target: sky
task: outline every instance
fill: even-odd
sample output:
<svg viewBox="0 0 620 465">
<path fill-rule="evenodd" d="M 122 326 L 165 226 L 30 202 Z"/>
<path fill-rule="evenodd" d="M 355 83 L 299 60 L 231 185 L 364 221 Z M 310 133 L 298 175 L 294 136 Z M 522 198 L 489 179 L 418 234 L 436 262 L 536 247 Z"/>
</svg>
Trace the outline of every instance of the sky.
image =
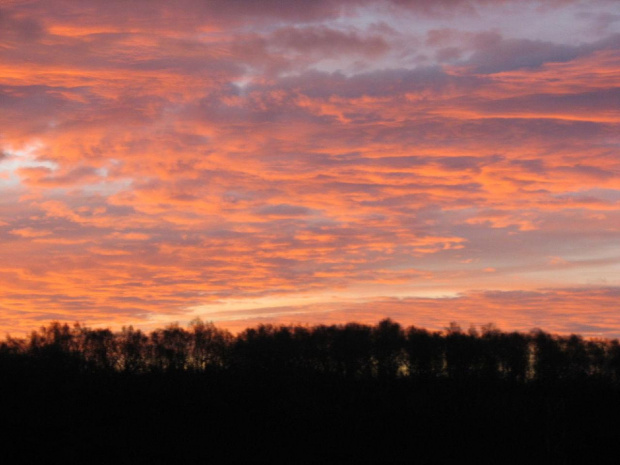
<svg viewBox="0 0 620 465">
<path fill-rule="evenodd" d="M 128 325 L 148 329 L 199 318 L 234 331 L 258 324 L 375 323 L 386 316 L 404 324 L 441 330 L 454 320 L 465 328 L 494 322 L 501 330 L 527 331 L 533 328 L 598 337 L 620 337 L 620 2 L 613 0 L 284 0 L 81 0 L 0 0 L 0 332 L 20 336 L 53 320 L 114 328 Z"/>
</svg>

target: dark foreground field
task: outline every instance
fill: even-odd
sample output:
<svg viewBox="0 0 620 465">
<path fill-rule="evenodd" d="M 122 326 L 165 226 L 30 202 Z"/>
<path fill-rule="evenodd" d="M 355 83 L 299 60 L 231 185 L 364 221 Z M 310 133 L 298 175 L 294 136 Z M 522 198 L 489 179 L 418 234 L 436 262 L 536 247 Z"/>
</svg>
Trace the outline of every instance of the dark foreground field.
<svg viewBox="0 0 620 465">
<path fill-rule="evenodd" d="M 2 438 L 1 463 L 99 463 L 122 464 L 151 463 L 215 463 L 234 461 L 296 463 L 371 461 L 405 461 L 411 463 L 455 463 L 466 459 L 482 463 L 598 463 L 620 453 L 620 389 L 613 375 L 611 359 L 601 359 L 601 370 L 578 370 L 570 357 L 565 358 L 568 338 L 549 337 L 547 341 L 555 341 L 564 369 L 547 365 L 547 375 L 538 375 L 533 366 L 517 377 L 499 362 L 497 371 L 481 365 L 452 371 L 445 359 L 453 333 L 438 336 L 444 359 L 437 372 L 414 364 L 404 345 L 396 353 L 400 361 L 395 371 L 381 370 L 382 350 L 375 336 L 368 360 L 348 365 L 349 373 L 286 363 L 295 353 L 290 341 L 272 351 L 266 342 L 280 330 L 272 328 L 256 347 L 230 338 L 230 360 L 219 366 L 205 365 L 201 370 L 166 364 L 136 365 L 132 370 L 89 363 L 83 346 L 78 353 L 44 344 L 38 353 L 24 341 L 3 346 L 0 404 L 6 435 Z M 477 341 L 489 336 L 460 333 L 460 350 L 465 350 L 464 340 Z M 277 357 L 269 362 L 258 363 L 268 353 Z M 599 345 L 612 350 L 615 344 L 601 340 Z M 536 362 L 526 344 L 529 364 Z M 346 367 L 329 360 L 325 366 Z M 410 333 L 402 342 L 412 341 Z M 524 340 L 535 341 L 534 335 Z"/>
<path fill-rule="evenodd" d="M 406 380 L 383 382 L 372 380 L 344 381 L 340 379 L 251 379 L 170 374 L 166 375 L 88 376 L 57 378 L 34 377 L 2 383 L 3 424 L 9 429 L 2 452 L 17 451 L 21 463 L 128 463 L 210 463 L 239 460 L 297 463 L 302 462 L 366 460 L 405 460 L 414 463 L 440 463 L 468 458 L 497 463 L 588 463 L 619 451 L 620 396 L 617 390 L 590 383 L 540 387 L 509 384 L 472 384 L 450 381 L 416 383 Z"/>
</svg>

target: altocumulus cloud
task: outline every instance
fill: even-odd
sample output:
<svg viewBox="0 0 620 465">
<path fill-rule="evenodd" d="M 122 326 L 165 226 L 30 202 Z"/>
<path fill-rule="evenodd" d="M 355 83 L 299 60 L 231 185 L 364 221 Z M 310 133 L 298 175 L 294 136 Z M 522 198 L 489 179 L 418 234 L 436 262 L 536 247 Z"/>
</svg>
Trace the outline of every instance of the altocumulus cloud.
<svg viewBox="0 0 620 465">
<path fill-rule="evenodd" d="M 482 323 L 494 321 L 506 329 L 541 328 L 617 336 L 613 298 L 620 284 L 619 93 L 620 64 L 618 6 L 614 1 L 414 0 L 228 1 L 109 1 L 14 1 L 0 7 L 0 323 L 5 331 L 24 332 L 49 319 L 79 320 L 94 325 L 152 325 L 200 316 L 231 327 L 258 321 L 340 322 L 355 319 L 369 323 L 387 315 L 409 324 L 439 328 L 451 321 Z"/>
</svg>

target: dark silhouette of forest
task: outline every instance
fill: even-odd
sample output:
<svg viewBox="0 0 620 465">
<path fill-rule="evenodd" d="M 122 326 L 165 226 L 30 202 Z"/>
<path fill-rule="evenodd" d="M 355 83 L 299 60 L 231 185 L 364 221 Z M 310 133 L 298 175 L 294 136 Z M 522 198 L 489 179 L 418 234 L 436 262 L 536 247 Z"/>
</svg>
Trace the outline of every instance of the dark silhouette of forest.
<svg viewBox="0 0 620 465">
<path fill-rule="evenodd" d="M 205 463 L 242 460 L 296 463 L 323 461 L 405 461 L 413 463 L 443 463 L 467 458 L 485 463 L 567 463 L 590 462 L 620 450 L 620 344 L 615 340 L 553 335 L 537 329 L 528 333 L 502 332 L 492 325 L 464 330 L 453 323 L 442 332 L 402 326 L 388 318 L 375 325 L 257 326 L 235 335 L 196 319 L 186 328 L 174 324 L 146 333 L 128 326 L 117 332 L 55 322 L 23 339 L 7 338 L 0 343 L 0 394 L 4 425 L 10 432 L 4 442 L 23 463 L 47 462 L 57 456 L 70 463 Z"/>
</svg>

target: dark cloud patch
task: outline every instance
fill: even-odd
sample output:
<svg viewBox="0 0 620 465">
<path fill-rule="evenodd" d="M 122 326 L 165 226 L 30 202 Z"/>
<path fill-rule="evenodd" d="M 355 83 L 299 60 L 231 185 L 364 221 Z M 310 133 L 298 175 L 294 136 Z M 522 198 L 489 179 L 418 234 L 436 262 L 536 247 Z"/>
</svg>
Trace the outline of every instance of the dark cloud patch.
<svg viewBox="0 0 620 465">
<path fill-rule="evenodd" d="M 483 74 L 490 74 L 524 68 L 536 68 L 548 63 L 568 62 L 581 56 L 588 55 L 598 50 L 613 49 L 620 49 L 620 34 L 615 34 L 601 40 L 591 43 L 577 46 L 573 46 L 545 41 L 525 39 L 504 39 L 498 32 L 485 32 L 478 34 L 472 38 L 472 43 L 475 47 L 475 51 L 465 64 L 472 67 L 473 71 Z"/>
<path fill-rule="evenodd" d="M 75 21 L 85 17 L 96 18 L 99 24 L 105 23 L 122 28 L 126 27 L 137 28 L 171 26 L 171 22 L 171 18 L 175 19 L 172 26 L 183 30 L 195 30 L 208 25 L 226 26 L 231 27 L 243 25 L 248 21 L 265 21 L 277 19 L 296 22 L 309 22 L 339 17 L 344 8 L 365 4 L 367 0 L 315 0 L 311 2 L 296 0 L 287 1 L 277 0 L 263 0 L 259 2 L 248 0 L 214 0 L 210 1 L 178 0 L 174 5 L 165 0 L 134 0 L 130 2 L 122 0 L 85 0 L 76 7 L 75 3 L 69 0 L 58 0 L 51 5 L 46 2 L 18 3 L 17 10 L 43 13 L 44 17 L 58 21 Z"/>
<path fill-rule="evenodd" d="M 498 40 L 496 35 L 484 36 L 490 42 L 480 42 L 480 47 L 467 62 L 467 65 L 472 66 L 475 72 L 489 74 L 517 69 L 538 67 L 548 62 L 566 62 L 577 58 L 581 53 L 579 48 L 566 45 L 525 39 L 514 39 Z"/>
<path fill-rule="evenodd" d="M 530 173 L 539 174 L 545 174 L 547 171 L 547 167 L 542 159 L 533 158 L 535 159 L 530 159 L 510 160 L 509 163 L 514 166 L 516 166 Z"/>
<path fill-rule="evenodd" d="M 289 217 L 304 216 L 312 213 L 311 209 L 301 206 L 285 204 L 281 204 L 277 205 L 270 205 L 259 208 L 258 212 L 260 215 L 280 217 Z"/>
<path fill-rule="evenodd" d="M 497 300 L 502 301 L 507 300 L 513 302 L 522 302 L 534 299 L 539 299 L 548 295 L 548 292 L 536 291 L 526 291 L 522 290 L 510 291 L 503 291 L 493 290 L 491 291 L 486 291 L 482 293 L 485 297 L 493 300 Z"/>
<path fill-rule="evenodd" d="M 477 172 L 479 173 L 482 167 L 500 162 L 505 158 L 499 155 L 493 155 L 491 156 L 485 156 L 481 157 L 467 156 L 445 157 L 438 157 L 433 161 L 450 171 L 458 171 L 469 170 Z"/>
<path fill-rule="evenodd" d="M 31 42 L 39 39 L 45 34 L 45 28 L 39 21 L 26 15 L 19 15 L 12 12 L 5 8 L 0 9 L 0 39 L 6 43 L 22 44 L 24 42 Z"/>
<path fill-rule="evenodd" d="M 433 29 L 427 32 L 425 42 L 427 45 L 440 47 L 449 45 L 458 39 L 459 35 L 457 31 L 453 29 L 445 28 L 440 29 Z"/>
<path fill-rule="evenodd" d="M 617 14 L 608 12 L 596 13 L 584 11 L 580 11 L 576 16 L 581 19 L 585 19 L 590 21 L 594 29 L 598 31 L 604 30 L 608 30 L 611 26 L 620 21 L 620 14 Z"/>
<path fill-rule="evenodd" d="M 272 17 L 293 21 L 306 22 L 340 16 L 342 7 L 361 5 L 362 0 L 319 0 L 308 2 L 297 0 L 290 1 L 274 0 L 268 0 L 257 2 L 250 0 L 216 0 L 197 7 L 191 4 L 203 2 L 189 2 L 190 7 L 201 8 L 205 17 L 210 14 L 221 20 L 226 19 L 233 22 L 239 18 L 249 18 Z M 163 1 L 164 6 L 168 2 Z"/>
<path fill-rule="evenodd" d="M 571 166 L 560 166 L 555 168 L 555 172 L 582 176 L 595 179 L 604 180 L 611 179 L 619 176 L 617 172 L 616 172 L 591 165 L 577 164 Z"/>
<path fill-rule="evenodd" d="M 390 210 L 396 210 L 406 212 L 410 212 L 414 210 L 411 206 L 423 204 L 428 205 L 429 199 L 429 195 L 426 193 L 415 193 L 397 196 L 392 196 L 380 199 L 365 201 L 360 202 L 360 205 L 365 206 L 386 208 Z M 383 219 L 385 217 L 380 216 L 379 219 Z"/>
<path fill-rule="evenodd" d="M 0 87 L 0 122 L 3 126 L 3 131 L 16 130 L 22 133 L 29 133 L 35 137 L 50 130 L 50 122 L 57 123 L 66 120 L 66 115 L 73 120 L 75 114 L 87 107 L 84 99 L 89 99 L 89 94 L 86 88 L 80 86 L 75 88 L 59 86 L 35 85 L 5 85 Z M 99 106 L 101 102 L 91 102 L 95 105 L 89 109 Z M 83 120 L 77 119 L 78 125 Z"/>
<path fill-rule="evenodd" d="M 18 175 L 22 177 L 22 181 L 28 184 L 41 186 L 52 187 L 72 186 L 90 182 L 91 183 L 100 180 L 100 174 L 96 168 L 88 166 L 80 166 L 63 173 L 56 174 L 52 169 L 45 167 L 25 167 L 17 170 Z"/>
<path fill-rule="evenodd" d="M 358 159 L 356 163 L 363 166 L 378 167 L 385 167 L 393 169 L 405 169 L 407 168 L 424 166 L 430 163 L 429 157 L 417 156 L 405 156 L 399 157 L 388 156 L 384 157 L 370 158 L 366 157 Z"/>
<path fill-rule="evenodd" d="M 475 104 L 478 108 L 488 111 L 494 111 L 504 113 L 521 113 L 546 115 L 550 114 L 567 115 L 567 117 L 577 117 L 581 116 L 585 119 L 599 115 L 615 113 L 620 106 L 620 87 L 586 92 L 535 94 L 509 98 L 483 101 Z"/>
<path fill-rule="evenodd" d="M 439 49 L 435 55 L 438 61 L 443 62 L 454 62 L 461 58 L 464 52 L 462 48 L 456 47 L 446 47 Z"/>
<path fill-rule="evenodd" d="M 568 194 L 558 195 L 554 197 L 562 202 L 568 203 L 572 203 L 580 205 L 588 204 L 593 205 L 605 203 L 601 199 L 591 195 L 579 194 L 570 193 Z"/>
<path fill-rule="evenodd" d="M 64 88 L 58 88 L 42 85 L 26 85 L 22 86 L 16 85 L 4 85 L 0 87 L 0 107 L 8 109 L 11 108 L 27 108 L 36 106 L 43 107 L 60 107 L 67 101 L 62 96 L 62 92 L 70 92 L 72 89 Z"/>
<path fill-rule="evenodd" d="M 529 113 L 527 118 L 516 116 L 511 118 L 504 114 L 500 117 L 489 117 L 481 121 L 465 121 L 448 127 L 458 134 L 469 134 L 468 138 L 461 139 L 457 145 L 471 144 L 472 139 L 484 141 L 496 150 L 502 150 L 506 147 L 512 147 L 519 146 L 523 141 L 526 136 L 530 144 L 543 144 L 553 147 L 557 150 L 569 150 L 575 147 L 571 144 L 580 145 L 598 143 L 604 138 L 615 137 L 615 126 L 589 121 L 556 119 L 549 115 L 541 115 L 537 117 L 536 113 Z M 439 127 L 433 129 L 435 134 L 441 134 Z M 451 134 L 447 134 L 446 139 L 449 144 Z M 497 107 L 497 112 L 501 113 L 501 107 Z M 540 159 L 544 161 L 545 157 L 541 155 Z"/>
<path fill-rule="evenodd" d="M 315 26 L 303 28 L 288 27 L 277 30 L 271 37 L 272 43 L 277 46 L 294 50 L 300 53 L 318 53 L 323 57 L 331 57 L 343 54 L 364 55 L 370 57 L 375 57 L 386 52 L 389 48 L 387 42 L 381 37 L 376 35 L 365 37 L 355 32 L 344 32 L 328 28 L 324 26 Z"/>
<path fill-rule="evenodd" d="M 350 160 L 347 164 L 354 166 L 362 166 L 388 168 L 396 170 L 411 168 L 417 168 L 433 164 L 438 165 L 449 171 L 470 171 L 479 172 L 485 166 L 497 163 L 503 161 L 504 157 L 500 155 L 482 156 L 420 156 L 404 156 L 396 157 L 390 156 L 369 158 L 371 157 L 361 157 L 354 160 Z M 411 173 L 402 173 L 406 176 L 411 176 Z"/>
<path fill-rule="evenodd" d="M 302 93 L 313 98 L 326 98 L 332 96 L 339 96 L 347 98 L 357 98 L 363 96 L 377 97 L 398 96 L 410 92 L 421 92 L 440 93 L 448 88 L 473 89 L 482 81 L 478 78 L 467 76 L 458 76 L 449 74 L 439 67 L 425 67 L 412 69 L 387 69 L 347 76 L 340 72 L 330 73 L 315 71 L 310 71 L 294 76 L 281 78 L 278 83 L 278 88 L 288 89 L 292 92 Z"/>
</svg>

